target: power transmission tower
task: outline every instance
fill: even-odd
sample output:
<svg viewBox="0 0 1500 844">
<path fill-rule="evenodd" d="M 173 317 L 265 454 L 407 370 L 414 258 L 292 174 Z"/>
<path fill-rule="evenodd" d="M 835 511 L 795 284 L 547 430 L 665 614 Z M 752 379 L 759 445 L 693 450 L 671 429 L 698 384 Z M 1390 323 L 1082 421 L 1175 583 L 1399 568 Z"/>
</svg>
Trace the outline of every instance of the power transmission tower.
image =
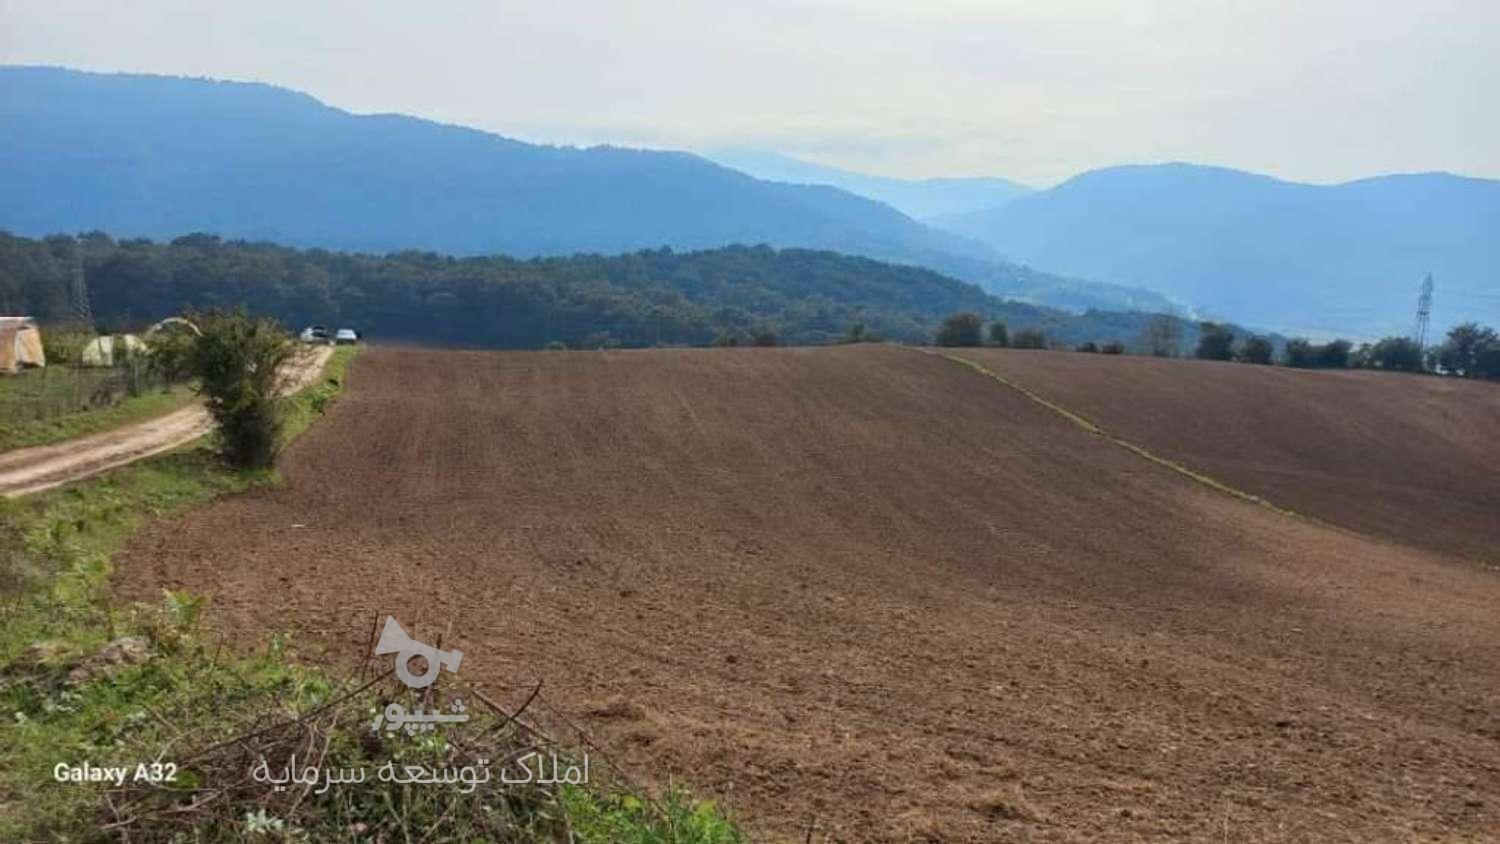
<svg viewBox="0 0 1500 844">
<path fill-rule="evenodd" d="M 92 328 L 94 323 L 88 290 L 84 273 L 83 256 L 83 239 L 78 237 L 75 242 L 70 290 L 70 302 L 75 320 L 82 326 Z"/>
<path fill-rule="evenodd" d="M 1426 349 L 1434 287 L 1432 275 L 1428 273 L 1422 285 L 1418 303 L 1414 334 L 1413 338 L 1420 349 Z"/>
</svg>

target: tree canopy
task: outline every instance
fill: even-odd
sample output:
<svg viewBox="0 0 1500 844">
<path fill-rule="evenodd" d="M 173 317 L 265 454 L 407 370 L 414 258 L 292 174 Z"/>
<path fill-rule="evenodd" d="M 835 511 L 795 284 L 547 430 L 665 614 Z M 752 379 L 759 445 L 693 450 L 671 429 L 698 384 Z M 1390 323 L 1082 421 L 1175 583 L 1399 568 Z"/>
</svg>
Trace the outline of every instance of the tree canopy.
<svg viewBox="0 0 1500 844">
<path fill-rule="evenodd" d="M 1234 358 L 1234 343 L 1235 337 L 1229 327 L 1215 322 L 1201 322 L 1200 327 L 1200 334 L 1195 356 L 1200 359 L 1228 361 Z"/>
<path fill-rule="evenodd" d="M 140 239 L 117 241 L 102 233 L 31 239 L 0 233 L 0 310 L 32 314 L 45 321 L 64 321 L 71 315 L 68 292 L 75 251 L 80 249 L 95 316 L 105 329 L 135 328 L 186 309 L 231 309 L 245 304 L 252 315 L 271 316 L 292 327 L 314 323 L 356 328 L 371 338 L 490 348 L 540 348 L 554 341 L 573 347 L 772 342 L 811 344 L 838 342 L 857 323 L 865 334 L 903 342 L 928 342 L 945 316 L 960 311 L 1041 330 L 1065 343 L 1133 337 L 1147 316 L 1096 311 L 1080 315 L 995 298 L 976 287 L 924 269 L 820 251 L 740 245 L 691 253 L 660 249 L 615 256 L 583 255 L 523 260 L 500 256 L 461 258 L 411 251 L 384 255 L 308 250 L 194 234 L 163 243 Z"/>
</svg>

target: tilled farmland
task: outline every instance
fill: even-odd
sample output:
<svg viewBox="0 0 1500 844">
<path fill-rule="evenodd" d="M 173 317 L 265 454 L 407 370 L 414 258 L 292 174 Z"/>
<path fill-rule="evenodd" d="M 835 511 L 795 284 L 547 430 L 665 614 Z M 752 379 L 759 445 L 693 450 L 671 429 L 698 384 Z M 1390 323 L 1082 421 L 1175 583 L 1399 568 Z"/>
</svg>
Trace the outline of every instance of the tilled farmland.
<svg viewBox="0 0 1500 844">
<path fill-rule="evenodd" d="M 1076 401 L 1121 437 L 1138 434 L 1174 459 L 1241 484 L 1267 478 L 1266 495 L 1347 529 L 1285 515 L 1215 490 L 1094 435 L 1004 385 L 936 355 L 872 345 L 831 348 L 504 353 L 371 349 L 355 362 L 346 397 L 282 459 L 286 485 L 228 499 L 144 532 L 117 563 L 123 593 L 153 600 L 165 586 L 209 594 L 209 623 L 246 647 L 291 630 L 300 650 L 352 665 L 365 653 L 372 618 L 390 612 L 464 650 L 463 675 L 517 701 L 533 683 L 645 780 L 685 782 L 733 807 L 757 835 L 782 839 L 991 841 L 1162 840 L 1263 841 L 1485 840 L 1500 828 L 1500 575 L 1474 558 L 1497 544 L 1495 526 L 1469 510 L 1493 499 L 1493 455 L 1465 439 L 1492 431 L 1456 398 L 1410 378 L 1350 379 L 1373 406 L 1410 401 L 1414 384 L 1440 438 L 1367 454 L 1360 469 L 1344 458 L 1350 426 L 1301 425 L 1310 445 L 1245 455 L 1256 434 L 1221 425 L 1232 456 L 1217 461 L 1208 435 L 1160 424 L 1129 406 L 1178 399 L 1169 387 L 1132 389 L 1123 378 L 989 360 L 1057 403 Z M 1401 490 L 1403 476 L 1418 490 L 1448 490 L 1458 502 L 1451 533 L 1418 514 L 1405 523 L 1287 493 L 1357 486 L 1374 508 L 1424 500 Z M 1359 413 L 1336 380 L 1286 380 L 1253 396 L 1294 416 L 1331 400 L 1340 419 Z M 1179 363 L 1185 405 L 1229 375 Z M 1420 470 L 1466 454 L 1470 466 L 1442 469 Z"/>
<path fill-rule="evenodd" d="M 1500 567 L 1500 390 L 1493 384 L 1460 379 L 1365 371 L 1305 370 L 1215 362 L 1001 350 L 963 350 L 961 355 L 1016 383 L 1085 416 L 1112 433 L 1295 511 L 1372 535 L 1446 551 Z"/>
</svg>

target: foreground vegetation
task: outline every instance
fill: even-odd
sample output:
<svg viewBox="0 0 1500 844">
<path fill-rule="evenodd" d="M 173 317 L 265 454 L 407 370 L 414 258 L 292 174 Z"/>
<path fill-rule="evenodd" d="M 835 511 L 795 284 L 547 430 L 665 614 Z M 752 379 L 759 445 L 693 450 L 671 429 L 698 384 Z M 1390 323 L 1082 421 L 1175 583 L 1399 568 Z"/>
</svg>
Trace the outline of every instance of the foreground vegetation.
<svg viewBox="0 0 1500 844">
<path fill-rule="evenodd" d="M 187 405 L 192 401 L 192 391 L 183 385 L 151 389 L 134 396 L 126 395 L 101 404 L 93 400 L 114 376 L 110 371 L 57 369 L 49 368 L 0 378 L 0 418 L 7 420 L 0 428 L 0 451 L 55 443 L 97 433 L 159 416 Z"/>
<path fill-rule="evenodd" d="M 249 780 L 234 742 L 214 751 L 228 737 L 271 724 L 253 743 L 263 747 L 314 734 L 321 740 L 327 766 L 356 764 L 383 754 L 406 763 L 440 765 L 453 760 L 457 749 L 438 739 L 369 739 L 368 700 L 345 696 L 337 675 L 287 658 L 284 639 L 257 654 L 228 654 L 198 633 L 201 597 L 166 591 L 156 605 L 125 605 L 110 596 L 110 558 L 147 520 L 172 517 L 219 496 L 279 482 L 273 470 L 234 470 L 209 443 L 122 468 L 84 483 L 25 499 L 0 501 L 0 712 L 0 841 L 60 840 L 205 841 L 301 841 L 408 840 L 414 834 L 429 840 L 733 842 L 742 837 L 714 806 L 671 790 L 658 801 L 617 786 L 571 786 L 462 794 L 390 784 L 318 795 L 275 794 Z M 175 781 L 149 786 L 58 783 L 57 764 L 183 763 Z M 338 349 L 321 383 L 286 402 L 282 443 L 304 430 L 335 400 L 354 349 Z"/>
</svg>

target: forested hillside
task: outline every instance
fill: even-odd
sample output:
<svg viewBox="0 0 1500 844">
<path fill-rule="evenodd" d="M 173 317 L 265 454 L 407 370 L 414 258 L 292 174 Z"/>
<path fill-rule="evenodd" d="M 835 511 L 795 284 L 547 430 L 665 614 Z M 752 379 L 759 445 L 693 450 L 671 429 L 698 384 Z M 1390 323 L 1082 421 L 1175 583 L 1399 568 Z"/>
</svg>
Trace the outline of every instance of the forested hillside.
<svg viewBox="0 0 1500 844">
<path fill-rule="evenodd" d="M 188 308 L 247 306 L 294 326 L 317 322 L 358 328 L 373 338 L 501 348 L 535 348 L 556 340 L 571 346 L 685 344 L 777 338 L 780 342 L 804 344 L 836 341 L 856 325 L 892 340 L 927 342 L 944 315 L 968 310 L 1019 327 L 1038 327 L 1056 342 L 1136 340 L 1147 318 L 1141 314 L 1092 312 L 1081 316 L 998 299 L 971 285 L 926 270 L 819 251 L 736 246 L 684 254 L 665 249 L 614 256 L 581 255 L 565 258 L 451 257 L 429 252 L 404 252 L 381 256 L 225 240 L 200 233 L 161 243 L 140 239 L 117 241 L 104 234 L 36 240 L 0 233 L 0 311 L 33 314 L 48 323 L 69 319 L 69 277 L 79 248 L 96 319 L 111 329 L 134 327 Z"/>
<path fill-rule="evenodd" d="M 309 247 L 381 252 L 416 248 L 458 255 L 505 254 L 521 257 L 660 248 L 701 249 L 743 243 L 821 249 L 925 267 L 978 284 L 997 294 L 1070 308 L 1162 306 L 1145 293 L 1066 279 L 1006 262 L 984 244 L 913 221 L 888 205 L 824 185 L 765 182 L 688 153 L 608 147 L 579 148 L 531 144 L 477 130 L 393 114 L 357 115 L 330 107 L 308 95 L 267 85 L 143 75 L 86 73 L 58 68 L 4 67 L 0 77 L 0 227 L 26 236 L 99 229 L 120 236 L 166 239 L 197 232 Z"/>
</svg>

